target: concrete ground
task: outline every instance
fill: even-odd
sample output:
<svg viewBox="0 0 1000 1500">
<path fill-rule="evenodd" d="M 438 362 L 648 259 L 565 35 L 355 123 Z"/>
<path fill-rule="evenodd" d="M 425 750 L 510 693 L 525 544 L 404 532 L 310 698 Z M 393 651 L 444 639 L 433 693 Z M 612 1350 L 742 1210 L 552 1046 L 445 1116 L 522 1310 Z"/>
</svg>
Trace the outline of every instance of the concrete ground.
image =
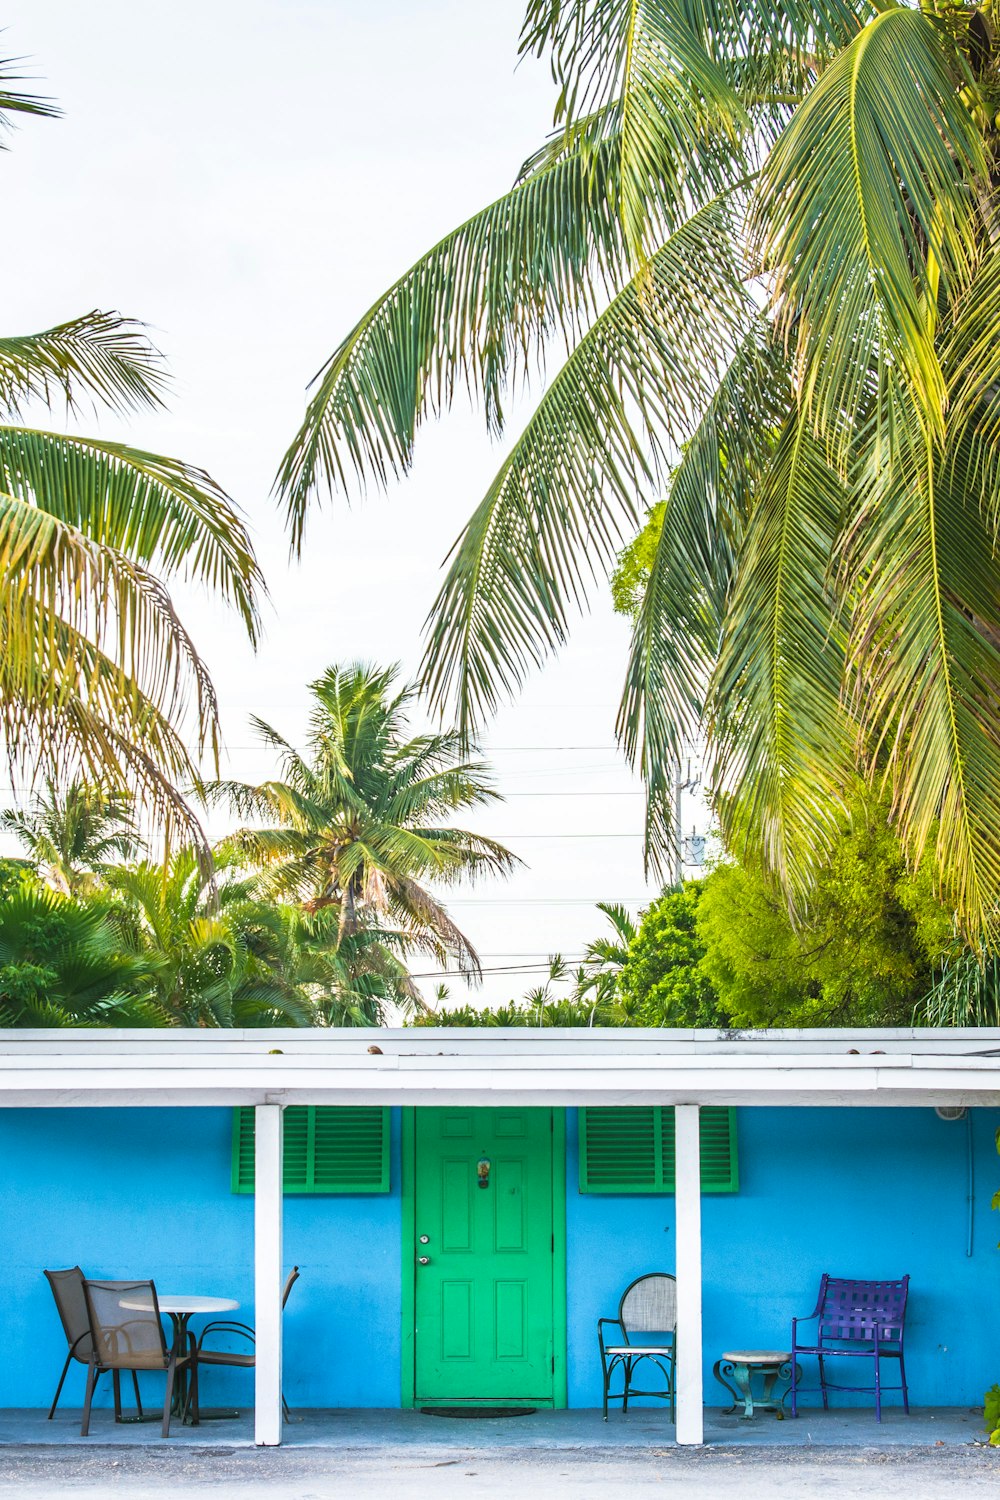
<svg viewBox="0 0 1000 1500">
<path fill-rule="evenodd" d="M 42 1413 L 0 1413 L 0 1495 L 16 1494 L 23 1500 L 116 1500 L 163 1500 L 211 1493 L 213 1500 L 463 1500 L 513 1500 L 544 1495 L 544 1500 L 576 1500 L 581 1495 L 603 1500 L 658 1494 L 683 1500 L 813 1500 L 855 1496 L 870 1500 L 929 1500 L 997 1494 L 1000 1483 L 1000 1451 L 987 1448 L 978 1412 L 953 1409 L 915 1412 L 909 1419 L 893 1409 L 878 1426 L 869 1411 L 809 1412 L 795 1421 L 778 1422 L 766 1413 L 747 1423 L 708 1412 L 705 1449 L 677 1449 L 662 1412 L 646 1409 L 602 1421 L 599 1412 L 563 1412 L 489 1421 L 438 1418 L 400 1411 L 294 1413 L 282 1449 L 254 1449 L 247 1418 L 180 1430 L 164 1443 L 153 1426 L 116 1426 L 107 1412 L 95 1414 L 91 1439 L 80 1440 L 78 1413 L 68 1411 L 49 1424 Z"/>
</svg>

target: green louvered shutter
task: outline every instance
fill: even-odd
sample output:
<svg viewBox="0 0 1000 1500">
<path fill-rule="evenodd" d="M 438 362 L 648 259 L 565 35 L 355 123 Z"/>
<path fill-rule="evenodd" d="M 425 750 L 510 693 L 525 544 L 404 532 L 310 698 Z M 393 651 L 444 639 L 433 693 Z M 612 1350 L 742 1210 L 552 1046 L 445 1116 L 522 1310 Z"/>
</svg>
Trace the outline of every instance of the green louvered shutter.
<svg viewBox="0 0 1000 1500">
<path fill-rule="evenodd" d="M 673 1107 L 586 1107 L 579 1110 L 580 1134 L 580 1191 L 585 1193 L 628 1194 L 674 1193 L 675 1187 L 675 1119 Z M 701 1184 L 703 1192 L 737 1192 L 738 1176 L 735 1109 L 708 1105 L 701 1110 Z"/>
<path fill-rule="evenodd" d="M 290 1106 L 284 1110 L 283 1190 L 288 1194 L 367 1193 L 386 1193 L 390 1190 L 389 1171 L 390 1111 L 382 1106 L 332 1107 Z M 252 1106 L 234 1110 L 233 1129 L 232 1191 L 239 1193 L 254 1192 L 254 1112 Z"/>
</svg>

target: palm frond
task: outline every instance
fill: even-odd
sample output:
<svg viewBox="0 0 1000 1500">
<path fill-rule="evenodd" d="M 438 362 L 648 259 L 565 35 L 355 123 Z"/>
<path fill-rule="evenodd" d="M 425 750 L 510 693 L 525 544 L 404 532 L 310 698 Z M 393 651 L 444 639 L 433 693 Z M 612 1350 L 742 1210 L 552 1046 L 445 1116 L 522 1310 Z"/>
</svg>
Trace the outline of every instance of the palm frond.
<svg viewBox="0 0 1000 1500">
<path fill-rule="evenodd" d="M 830 564 L 842 520 L 846 492 L 803 417 L 789 417 L 763 479 L 737 564 L 710 697 L 710 727 L 715 766 L 717 802 L 729 848 L 752 852 L 777 874 L 792 900 L 803 904 L 811 880 L 840 829 L 845 810 L 844 787 L 852 760 L 852 734 L 841 705 L 846 633 L 843 612 L 830 581 Z"/>
<path fill-rule="evenodd" d="M 314 493 L 373 482 L 380 486 L 409 469 L 417 427 L 449 407 L 459 385 L 465 382 L 484 403 L 491 430 L 501 431 L 506 385 L 531 364 L 536 341 L 558 331 L 571 338 L 602 295 L 614 288 L 624 258 L 621 233 L 608 180 L 616 161 L 613 145 L 558 158 L 442 239 L 372 306 L 319 372 L 305 419 L 279 470 L 275 486 L 285 506 L 293 548 L 301 547 L 308 501 Z"/>
<path fill-rule="evenodd" d="M 141 325 L 114 312 L 95 311 L 36 334 L 0 337 L 0 408 L 10 420 L 19 417 L 25 404 L 37 400 L 51 408 L 60 396 L 71 410 L 78 408 L 84 395 L 118 412 L 161 405 L 167 381 L 159 354 Z"/>
<path fill-rule="evenodd" d="M 16 58 L 0 58 L 0 131 L 12 128 L 13 124 L 12 116 L 23 114 L 47 118 L 59 118 L 62 112 L 53 100 L 14 88 L 10 85 L 29 81 L 31 76 L 19 71 L 26 59 Z M 6 149 L 5 144 L 0 139 L 0 149 Z"/>
<path fill-rule="evenodd" d="M 742 540 L 756 482 L 764 471 L 791 401 L 784 361 L 762 318 L 757 318 L 738 347 L 670 479 L 656 551 L 635 621 L 616 731 L 628 757 L 643 777 L 646 789 L 644 868 L 662 874 L 671 867 L 676 855 L 674 779 L 685 745 L 698 735 L 705 710 L 705 694 L 716 661 L 732 573 Z"/>
<path fill-rule="evenodd" d="M 803 403 L 817 430 L 832 441 L 843 432 L 843 415 L 860 409 L 872 370 L 899 372 L 933 432 L 941 432 L 945 403 L 944 381 L 934 343 L 934 318 L 928 307 L 940 293 L 955 296 L 969 280 L 976 257 L 977 208 L 972 184 L 986 170 L 981 136 L 954 82 L 959 53 L 946 45 L 932 19 L 902 5 L 880 12 L 825 71 L 770 154 L 764 173 L 756 220 L 765 263 L 775 276 L 775 307 L 786 337 L 794 339 L 797 377 Z"/>
<path fill-rule="evenodd" d="M 96 544 L 126 552 L 138 562 L 206 585 L 235 608 L 252 640 L 256 640 L 259 625 L 258 598 L 264 585 L 245 526 L 228 496 L 202 471 L 187 464 L 115 443 L 0 425 L 0 490 L 78 529 Z"/>
<path fill-rule="evenodd" d="M 6 674 L 9 684 L 18 683 L 24 702 L 44 700 L 55 713 L 66 695 L 91 692 L 91 681 L 81 674 L 89 658 L 62 657 L 64 675 L 56 677 L 52 670 L 60 654 L 49 649 L 48 635 L 54 620 L 92 642 L 99 654 L 92 662 L 98 678 L 106 683 L 109 654 L 119 665 L 119 689 L 129 681 L 168 718 L 173 718 L 193 694 L 199 738 L 215 740 L 217 706 L 212 683 L 161 582 L 125 554 L 93 540 L 73 526 L 21 499 L 0 492 L 0 630 L 7 655 Z"/>
<path fill-rule="evenodd" d="M 574 145 L 579 136 L 579 116 L 586 117 L 591 131 L 607 130 L 620 160 L 614 179 L 617 209 L 632 270 L 644 268 L 662 235 L 661 202 L 681 202 L 686 192 L 698 202 L 730 185 L 746 173 L 740 158 L 740 139 L 749 128 L 747 112 L 683 6 L 650 0 L 587 0 L 564 10 L 544 1 L 530 6 L 522 37 L 522 52 L 551 48 L 554 74 L 561 90 L 558 115 L 565 115 Z M 718 149 L 724 140 L 729 151 Z"/>
<path fill-rule="evenodd" d="M 750 316 L 733 250 L 726 202 L 719 201 L 698 212 L 654 255 L 648 267 L 595 320 L 545 394 L 454 549 L 447 576 L 431 612 L 421 680 L 439 710 L 455 699 L 459 731 L 467 736 L 565 640 L 569 609 L 584 606 L 590 580 L 610 569 L 624 533 L 636 527 L 636 494 L 649 491 L 672 443 L 689 436 Z"/>
<path fill-rule="evenodd" d="M 1000 900 L 1000 583 L 992 526 L 975 499 L 953 486 L 953 470 L 928 439 L 917 412 L 895 414 L 895 463 L 877 468 L 877 439 L 872 440 L 873 460 L 867 478 L 866 503 L 846 547 L 845 564 L 857 597 L 848 661 L 855 674 L 855 705 L 875 775 L 884 765 L 901 838 L 913 863 L 930 856 L 964 931 L 979 935 L 990 932 Z"/>
</svg>

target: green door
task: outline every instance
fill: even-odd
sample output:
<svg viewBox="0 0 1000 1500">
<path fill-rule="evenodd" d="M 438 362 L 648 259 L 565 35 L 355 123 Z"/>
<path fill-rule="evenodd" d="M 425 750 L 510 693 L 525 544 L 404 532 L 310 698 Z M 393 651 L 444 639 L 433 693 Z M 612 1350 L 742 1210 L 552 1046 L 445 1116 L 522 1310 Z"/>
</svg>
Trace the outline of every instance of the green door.
<svg viewBox="0 0 1000 1500">
<path fill-rule="evenodd" d="M 415 1396 L 417 1404 L 510 1401 L 554 1405 L 554 1322 L 553 1111 L 535 1108 L 423 1108 L 415 1110 Z"/>
</svg>

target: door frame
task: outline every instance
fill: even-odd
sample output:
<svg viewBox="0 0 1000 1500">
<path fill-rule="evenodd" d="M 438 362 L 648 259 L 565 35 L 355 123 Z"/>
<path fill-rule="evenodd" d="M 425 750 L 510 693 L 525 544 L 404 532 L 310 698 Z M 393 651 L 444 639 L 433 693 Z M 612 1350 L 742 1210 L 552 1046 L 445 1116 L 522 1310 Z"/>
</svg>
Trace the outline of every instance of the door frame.
<svg viewBox="0 0 1000 1500">
<path fill-rule="evenodd" d="M 401 1217 L 402 1241 L 401 1320 L 401 1408 L 415 1408 L 415 1364 L 416 1264 L 414 1254 L 416 1239 L 416 1110 L 421 1106 L 403 1106 L 401 1112 Z M 565 1409 L 567 1405 L 567 1286 L 566 1263 L 566 1132 L 565 1109 L 552 1106 L 551 1110 L 552 1128 L 552 1230 L 554 1242 L 552 1276 L 553 1409 Z"/>
</svg>

